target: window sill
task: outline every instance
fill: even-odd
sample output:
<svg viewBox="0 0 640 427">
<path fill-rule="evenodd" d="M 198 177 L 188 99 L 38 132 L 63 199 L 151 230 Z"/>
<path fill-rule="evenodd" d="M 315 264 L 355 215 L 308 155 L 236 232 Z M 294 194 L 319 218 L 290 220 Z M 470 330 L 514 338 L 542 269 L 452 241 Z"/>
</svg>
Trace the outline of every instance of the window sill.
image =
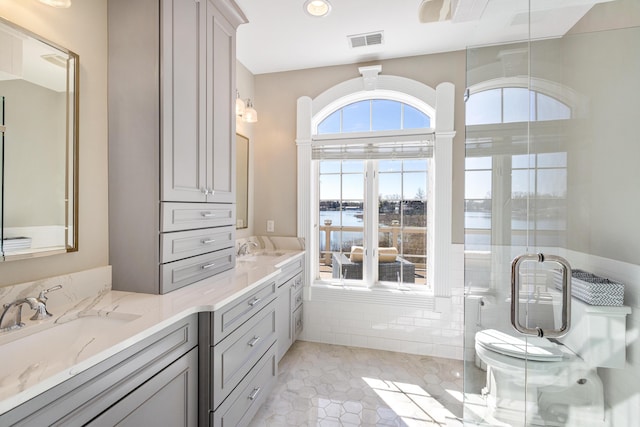
<svg viewBox="0 0 640 427">
<path fill-rule="evenodd" d="M 433 310 L 435 300 L 431 289 L 425 290 L 418 290 L 414 288 L 400 289 L 396 289 L 380 285 L 369 287 L 345 284 L 332 284 L 328 282 L 314 282 L 310 288 L 310 301 L 334 301 L 378 304 L 395 306 L 395 305 Z"/>
</svg>

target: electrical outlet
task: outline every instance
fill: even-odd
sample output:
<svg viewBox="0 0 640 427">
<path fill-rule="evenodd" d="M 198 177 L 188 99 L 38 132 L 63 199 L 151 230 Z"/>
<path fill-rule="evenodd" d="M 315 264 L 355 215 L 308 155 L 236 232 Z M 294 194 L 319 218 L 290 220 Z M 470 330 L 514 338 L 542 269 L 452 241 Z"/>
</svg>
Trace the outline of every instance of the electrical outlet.
<svg viewBox="0 0 640 427">
<path fill-rule="evenodd" d="M 274 220 L 267 220 L 266 231 L 269 232 L 274 232 L 275 227 L 275 223 Z"/>
</svg>

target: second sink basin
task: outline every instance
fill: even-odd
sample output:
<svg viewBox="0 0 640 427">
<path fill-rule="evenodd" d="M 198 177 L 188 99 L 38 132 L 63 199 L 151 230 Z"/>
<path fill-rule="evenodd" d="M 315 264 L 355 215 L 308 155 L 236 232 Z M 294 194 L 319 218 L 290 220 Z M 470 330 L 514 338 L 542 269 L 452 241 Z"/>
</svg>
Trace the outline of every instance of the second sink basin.
<svg viewBox="0 0 640 427">
<path fill-rule="evenodd" d="M 287 252 L 279 251 L 260 251 L 262 252 L 257 252 L 237 257 L 236 260 L 237 263 L 250 262 L 257 262 L 266 261 L 270 258 L 276 258 L 287 254 Z"/>
</svg>

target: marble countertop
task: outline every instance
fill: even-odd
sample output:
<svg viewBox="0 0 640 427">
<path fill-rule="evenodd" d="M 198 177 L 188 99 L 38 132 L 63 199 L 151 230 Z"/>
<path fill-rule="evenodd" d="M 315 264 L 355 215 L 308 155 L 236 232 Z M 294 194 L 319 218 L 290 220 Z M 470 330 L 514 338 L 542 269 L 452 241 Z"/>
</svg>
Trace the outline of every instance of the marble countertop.
<svg viewBox="0 0 640 427">
<path fill-rule="evenodd" d="M 26 305 L 23 310 L 23 322 L 27 325 L 19 330 L 0 333 L 0 415 L 146 338 L 183 318 L 195 313 L 215 310 L 279 274 L 281 266 L 304 253 L 301 251 L 260 252 L 238 259 L 236 268 L 164 295 L 153 295 L 119 291 L 113 291 L 107 286 L 94 294 L 52 305 L 54 292 L 50 294 L 49 311 L 53 313 L 53 317 L 43 321 L 30 321 L 31 312 Z"/>
</svg>

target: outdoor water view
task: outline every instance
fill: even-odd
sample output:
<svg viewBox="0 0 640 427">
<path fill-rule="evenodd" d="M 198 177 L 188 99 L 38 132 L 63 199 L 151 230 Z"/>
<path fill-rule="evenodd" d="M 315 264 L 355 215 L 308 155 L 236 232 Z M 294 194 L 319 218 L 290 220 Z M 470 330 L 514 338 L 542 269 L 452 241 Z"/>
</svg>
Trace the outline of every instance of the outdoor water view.
<svg viewBox="0 0 640 427">
<path fill-rule="evenodd" d="M 565 151 L 545 153 L 521 155 L 498 155 L 482 157 L 470 157 L 466 158 L 465 193 L 465 249 L 473 251 L 488 251 L 492 245 L 508 245 L 525 246 L 528 242 L 541 246 L 557 246 L 565 239 L 566 221 L 567 155 Z M 500 230 L 500 234 L 492 233 L 493 209 L 499 209 L 500 223 L 510 218 L 510 228 Z M 510 167 L 510 173 L 495 174 L 492 170 L 494 163 L 503 165 L 503 171 Z M 493 194 L 493 186 L 511 190 L 506 194 Z M 526 232 L 536 230 L 535 236 L 536 242 L 530 241 L 533 235 Z"/>
<path fill-rule="evenodd" d="M 396 248 L 388 255 L 379 257 L 379 279 L 385 281 L 399 281 L 405 283 L 425 283 L 426 271 L 427 205 L 428 159 L 413 159 L 409 160 L 390 160 L 368 161 L 363 160 L 341 161 L 320 161 L 319 237 L 320 253 L 320 271 L 328 277 L 339 278 L 361 279 L 362 259 L 358 258 L 354 265 L 351 255 L 353 246 L 372 247 L 367 242 L 372 240 L 364 232 L 367 221 L 374 220 L 365 212 L 365 187 L 374 183 L 364 172 L 367 162 L 373 162 L 376 171 L 378 191 L 378 244 L 378 248 Z"/>
</svg>

